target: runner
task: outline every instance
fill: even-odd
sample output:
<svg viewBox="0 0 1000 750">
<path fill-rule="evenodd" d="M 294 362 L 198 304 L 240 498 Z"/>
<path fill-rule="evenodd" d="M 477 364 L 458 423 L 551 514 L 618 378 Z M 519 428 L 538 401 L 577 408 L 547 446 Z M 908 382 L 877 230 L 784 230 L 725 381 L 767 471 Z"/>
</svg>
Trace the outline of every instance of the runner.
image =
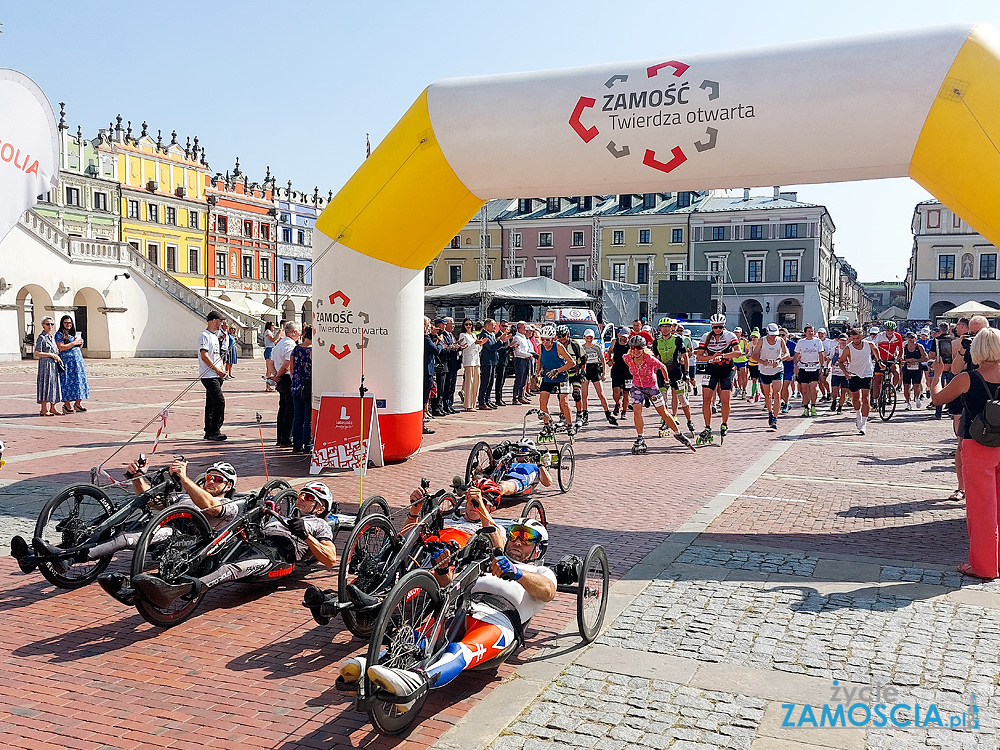
<svg viewBox="0 0 1000 750">
<path fill-rule="evenodd" d="M 603 381 L 607 375 L 607 369 L 603 346 L 594 340 L 594 331 L 586 328 L 584 335 L 585 378 L 582 384 L 582 399 L 584 407 L 583 416 L 583 424 L 587 425 L 589 421 L 588 400 L 590 384 L 592 384 L 606 415 L 607 421 L 613 426 L 618 426 L 617 420 L 611 412 L 603 390 Z"/>
<path fill-rule="evenodd" d="M 797 381 L 802 394 L 803 410 L 803 417 L 816 417 L 817 387 L 820 377 L 820 373 L 826 362 L 823 343 L 820 339 L 814 337 L 814 329 L 812 325 L 807 323 L 804 328 L 804 338 L 799 341 L 795 350 L 794 359 L 798 367 Z"/>
<path fill-rule="evenodd" d="M 849 376 L 849 388 L 851 392 L 853 407 L 855 411 L 858 434 L 864 435 L 870 410 L 870 395 L 875 364 L 879 356 L 879 351 L 872 341 L 862 339 L 861 329 L 855 328 L 850 331 L 850 342 L 839 359 Z"/>
<path fill-rule="evenodd" d="M 586 357 L 581 344 L 571 338 L 571 329 L 566 325 L 559 325 L 556 329 L 557 337 L 559 342 L 569 354 L 576 366 L 568 371 L 568 381 L 576 411 L 575 429 L 579 430 L 583 423 L 583 414 L 585 407 L 583 399 L 582 386 L 584 374 Z"/>
<path fill-rule="evenodd" d="M 607 356 L 610 367 L 613 397 L 615 405 L 612 415 L 616 417 L 624 417 L 628 410 L 629 392 L 631 385 L 630 374 L 626 360 L 629 350 L 628 342 L 629 332 L 625 327 L 619 327 L 616 331 L 616 336 L 615 340 L 608 349 Z"/>
<path fill-rule="evenodd" d="M 643 402 L 647 398 L 678 441 L 694 451 L 694 447 L 686 436 L 681 434 L 674 419 L 667 413 L 664 400 L 658 388 L 654 372 L 657 368 L 669 374 L 667 366 L 646 350 L 645 339 L 636 333 L 628 339 L 630 350 L 627 360 L 632 378 L 631 398 L 637 438 L 632 448 L 632 454 L 645 454 L 648 449 L 643 436 L 644 426 L 642 416 Z M 664 435 L 665 430 L 660 428 L 660 437 Z"/>
<path fill-rule="evenodd" d="M 903 369 L 902 376 L 905 404 L 905 410 L 922 409 L 923 373 L 923 367 L 928 358 L 926 351 L 917 341 L 917 335 L 912 332 L 907 332 L 905 344 L 902 351 L 902 359 Z M 911 405 L 911 386 L 913 390 L 914 401 Z"/>
<path fill-rule="evenodd" d="M 734 368 L 732 360 L 738 355 L 737 338 L 733 332 L 725 330 L 725 314 L 717 313 L 710 317 L 711 331 L 703 336 L 697 352 L 698 361 L 706 362 L 706 372 L 709 377 L 709 383 L 703 390 L 703 416 L 705 423 L 705 428 L 698 438 L 699 445 L 713 442 L 712 427 L 712 399 L 718 394 L 721 411 L 720 439 L 723 440 L 728 431 L 728 420 L 730 412 L 730 400 Z"/>
<path fill-rule="evenodd" d="M 653 354 L 667 366 L 666 377 L 662 370 L 656 369 L 656 376 L 661 394 L 666 399 L 668 387 L 671 393 L 671 415 L 676 420 L 678 405 L 682 408 L 687 424 L 689 437 L 694 437 L 694 428 L 689 404 L 685 395 L 686 375 L 688 368 L 688 351 L 685 346 L 683 336 L 677 332 L 677 323 L 671 318 L 665 317 L 658 320 L 659 335 L 654 341 Z M 665 427 L 661 423 L 661 430 Z"/>
<path fill-rule="evenodd" d="M 566 422 L 567 430 L 572 430 L 573 424 L 567 398 L 567 372 L 577 365 L 562 344 L 556 341 L 556 327 L 547 324 L 541 331 L 541 343 L 535 378 L 540 384 L 539 407 L 543 417 L 545 429 L 551 429 L 551 422 L 548 412 L 549 395 L 555 393 L 558 398 L 559 408 Z M 543 434 L 540 438 L 548 436 Z"/>
<path fill-rule="evenodd" d="M 834 339 L 828 338 L 827 330 L 821 326 L 817 331 L 817 335 L 824 347 L 825 363 L 820 372 L 819 389 L 821 393 L 820 402 L 831 400 L 831 385 L 830 381 L 832 358 L 835 351 L 838 348 L 837 343 Z"/>
<path fill-rule="evenodd" d="M 759 330 L 755 328 L 750 335 L 750 343 L 748 351 L 748 372 L 751 383 L 751 392 L 746 395 L 747 402 L 753 400 L 755 403 L 760 401 L 759 362 L 752 357 L 752 353 L 755 349 L 760 338 L 760 334 Z"/>
<path fill-rule="evenodd" d="M 779 336 L 779 327 L 774 323 L 770 323 L 767 328 L 765 336 L 758 339 L 751 354 L 751 358 L 758 362 L 760 385 L 764 395 L 765 407 L 768 413 L 768 426 L 772 429 L 777 429 L 777 417 L 782 379 L 783 364 L 790 356 L 784 339 Z"/>
<path fill-rule="evenodd" d="M 847 334 L 839 334 L 831 360 L 832 364 L 831 368 L 832 396 L 830 407 L 831 413 L 841 414 L 843 405 L 849 392 L 849 377 L 840 360 L 849 340 Z"/>
<path fill-rule="evenodd" d="M 796 347 L 796 343 L 789 335 L 787 328 L 781 327 L 780 334 L 785 343 L 790 358 L 784 361 L 783 366 L 781 393 L 781 413 L 787 413 L 790 409 L 791 388 L 795 377 L 795 361 L 790 357 L 794 357 Z"/>
</svg>

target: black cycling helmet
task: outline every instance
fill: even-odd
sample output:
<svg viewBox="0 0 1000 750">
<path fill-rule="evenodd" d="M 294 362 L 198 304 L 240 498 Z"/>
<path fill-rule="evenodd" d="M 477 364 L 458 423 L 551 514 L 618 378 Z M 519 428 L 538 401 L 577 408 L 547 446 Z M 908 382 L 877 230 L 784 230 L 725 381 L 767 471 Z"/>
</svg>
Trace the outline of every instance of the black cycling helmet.
<svg viewBox="0 0 1000 750">
<path fill-rule="evenodd" d="M 628 340 L 628 344 L 630 348 L 645 348 L 647 344 L 647 340 L 643 336 L 637 335 L 632 335 Z"/>
</svg>

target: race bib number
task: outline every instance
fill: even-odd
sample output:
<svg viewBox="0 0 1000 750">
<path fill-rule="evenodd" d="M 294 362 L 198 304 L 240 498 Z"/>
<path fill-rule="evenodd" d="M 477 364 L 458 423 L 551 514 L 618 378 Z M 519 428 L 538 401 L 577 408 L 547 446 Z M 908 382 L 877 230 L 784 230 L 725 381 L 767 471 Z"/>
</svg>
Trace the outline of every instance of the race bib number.
<svg viewBox="0 0 1000 750">
<path fill-rule="evenodd" d="M 633 383 L 632 379 L 627 379 L 625 382 L 625 387 L 626 389 L 630 389 L 633 387 Z"/>
<path fill-rule="evenodd" d="M 906 367 L 909 370 L 918 370 L 920 366 L 920 363 L 916 361 L 908 361 Z"/>
</svg>

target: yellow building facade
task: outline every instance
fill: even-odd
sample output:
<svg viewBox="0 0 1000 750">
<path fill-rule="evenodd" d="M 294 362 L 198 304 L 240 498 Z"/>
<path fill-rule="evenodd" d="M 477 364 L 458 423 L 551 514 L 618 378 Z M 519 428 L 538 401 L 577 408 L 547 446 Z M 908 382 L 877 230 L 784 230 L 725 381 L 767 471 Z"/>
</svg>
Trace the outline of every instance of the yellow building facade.
<svg viewBox="0 0 1000 750">
<path fill-rule="evenodd" d="M 164 144 L 161 132 L 153 139 L 144 123 L 140 135 L 133 138 L 130 127 L 123 130 L 119 119 L 118 126 L 101 134 L 99 149 L 116 155 L 121 189 L 121 222 L 120 239 L 185 285 L 202 290 L 206 289 L 208 207 L 205 190 L 209 166 L 197 138 L 183 146 L 177 142 L 176 132 L 172 133 L 170 141 Z"/>
</svg>

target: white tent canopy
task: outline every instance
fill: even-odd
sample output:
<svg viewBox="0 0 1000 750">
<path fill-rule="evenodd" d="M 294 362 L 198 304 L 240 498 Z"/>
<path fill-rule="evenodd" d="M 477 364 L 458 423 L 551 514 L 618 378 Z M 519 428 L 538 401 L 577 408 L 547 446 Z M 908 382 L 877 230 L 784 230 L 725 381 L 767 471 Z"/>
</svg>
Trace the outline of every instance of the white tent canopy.
<svg viewBox="0 0 1000 750">
<path fill-rule="evenodd" d="M 881 320 L 905 320 L 908 316 L 908 311 L 894 305 L 879 313 L 877 317 Z"/>
<path fill-rule="evenodd" d="M 977 315 L 981 315 L 990 318 L 995 318 L 1000 317 L 1000 310 L 974 301 L 969 301 L 947 311 L 939 316 L 942 318 L 954 318 L 971 317 Z"/>
<path fill-rule="evenodd" d="M 564 303 L 585 304 L 593 301 L 593 297 L 583 291 L 546 277 L 531 277 L 487 281 L 487 290 L 493 301 L 505 301 L 527 304 L 557 304 Z M 480 281 L 472 281 L 452 284 L 425 292 L 425 301 L 436 303 L 452 303 L 464 301 L 477 302 L 480 294 Z"/>
</svg>

